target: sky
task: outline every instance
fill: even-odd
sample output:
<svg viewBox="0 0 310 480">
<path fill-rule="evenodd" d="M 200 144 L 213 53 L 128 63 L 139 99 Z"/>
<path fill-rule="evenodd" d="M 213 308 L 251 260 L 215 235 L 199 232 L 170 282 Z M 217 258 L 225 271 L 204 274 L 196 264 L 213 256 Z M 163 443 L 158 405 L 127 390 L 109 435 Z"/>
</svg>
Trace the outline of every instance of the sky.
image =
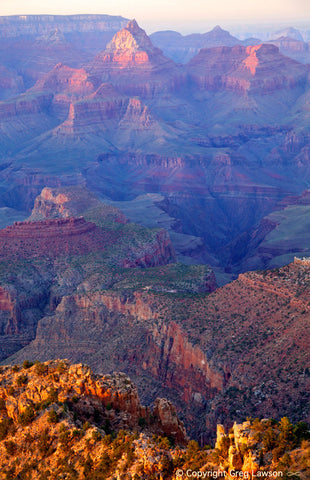
<svg viewBox="0 0 310 480">
<path fill-rule="evenodd" d="M 119 15 L 129 18 L 136 18 L 139 24 L 148 30 L 172 29 L 200 31 L 203 25 L 224 25 L 236 23 L 285 23 L 289 25 L 301 21 L 310 20 L 310 0 L 108 0 L 26 0 L 0 0 L 0 15 L 51 14 L 78 14 L 93 13 L 115 15 Z"/>
</svg>

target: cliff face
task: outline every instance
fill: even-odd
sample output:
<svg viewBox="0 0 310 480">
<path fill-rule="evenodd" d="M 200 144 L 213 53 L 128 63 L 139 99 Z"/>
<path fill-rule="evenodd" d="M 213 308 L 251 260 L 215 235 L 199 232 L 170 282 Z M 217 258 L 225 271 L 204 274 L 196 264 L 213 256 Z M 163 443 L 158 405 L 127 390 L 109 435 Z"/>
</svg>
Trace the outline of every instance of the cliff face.
<svg viewBox="0 0 310 480">
<path fill-rule="evenodd" d="M 54 95 L 66 93 L 75 96 L 83 96 L 91 94 L 94 90 L 94 86 L 88 78 L 87 72 L 83 69 L 74 69 L 60 63 L 58 63 L 51 71 L 38 80 L 32 90 L 37 91 L 43 91 L 47 90 L 53 92 Z"/>
<path fill-rule="evenodd" d="M 88 72 L 100 82 L 108 80 L 113 82 L 123 93 L 131 95 L 153 96 L 157 92 L 163 92 L 174 91 L 182 82 L 182 74 L 172 61 L 163 56 L 162 51 L 155 47 L 145 33 L 138 25 L 135 20 L 128 22 L 126 27 L 115 35 L 104 51 L 97 55 L 93 61 L 87 67 Z M 122 75 L 118 75 L 121 71 Z"/>
<path fill-rule="evenodd" d="M 250 479 L 268 477 L 268 472 L 275 472 L 281 478 L 289 471 L 291 476 L 297 472 L 301 480 L 308 480 L 309 468 L 306 461 L 309 453 L 308 434 L 305 423 L 294 425 L 285 417 L 278 423 L 273 420 L 250 420 L 241 424 L 234 424 L 228 435 L 222 425 L 218 425 L 215 448 L 200 448 L 196 441 L 188 441 L 184 426 L 177 416 L 174 406 L 165 398 L 157 398 L 152 408 L 141 405 L 136 387 L 125 373 L 114 373 L 110 375 L 96 375 L 85 364 L 71 364 L 66 360 L 56 360 L 43 363 L 26 361 L 21 365 L 0 368 L 0 467 L 4 473 L 8 472 L 23 478 L 41 479 L 43 475 L 49 480 L 55 477 L 73 476 L 78 480 L 92 476 L 104 480 L 120 477 L 152 479 L 178 480 L 182 471 L 190 475 L 194 472 L 211 473 L 207 476 L 232 478 L 240 477 Z"/>
<path fill-rule="evenodd" d="M 61 21 L 71 32 L 59 28 L 41 35 L 30 45 L 26 39 L 11 42 L 8 51 L 20 59 L 11 58 L 17 72 L 24 72 L 22 62 L 30 57 L 42 62 L 41 66 L 30 65 L 25 88 L 29 87 L 29 79 L 35 70 L 40 77 L 35 86 L 16 98 L 0 102 L 0 151 L 4 158 L 10 158 L 11 167 L 1 169 L 0 178 L 4 185 L 0 200 L 4 207 L 21 208 L 34 198 L 33 180 L 46 176 L 50 184 L 83 183 L 97 193 L 118 200 L 130 200 L 142 194 L 157 193 L 165 196 L 164 208 L 178 223 L 178 233 L 201 237 L 203 260 L 234 273 L 240 273 L 242 260 L 252 247 L 251 237 L 260 222 L 286 194 L 298 194 L 306 187 L 309 174 L 308 138 L 304 128 L 308 117 L 308 67 L 283 56 L 273 44 L 261 44 L 249 46 L 233 45 L 235 40 L 217 27 L 203 38 L 209 42 L 226 42 L 230 45 L 204 49 L 186 66 L 177 65 L 165 57 L 135 21 L 122 25 L 107 47 L 97 37 L 97 46 L 102 52 L 92 59 L 84 50 L 85 59 L 79 61 L 70 47 L 75 35 L 70 29 L 75 21 L 84 21 L 76 16 L 74 20 L 49 18 L 45 23 Z M 73 60 L 65 64 L 64 53 L 66 48 Z M 31 18 L 16 21 L 28 28 Z M 194 36 L 185 40 L 194 45 L 199 40 Z M 49 53 L 54 50 L 55 58 Z"/>
<path fill-rule="evenodd" d="M 24 85 L 22 77 L 15 72 L 5 67 L 0 65 L 0 85 L 1 91 L 0 96 L 0 100 L 4 100 L 14 95 L 16 95 L 24 91 Z"/>
<path fill-rule="evenodd" d="M 1 404 L 0 423 L 1 427 L 0 448 L 0 468 L 10 467 L 22 476 L 26 475 L 29 460 L 35 460 L 36 464 L 32 469 L 32 478 L 38 479 L 45 470 L 47 461 L 49 467 L 46 471 L 49 477 L 50 467 L 60 478 L 67 469 L 62 458 L 71 458 L 71 471 L 73 464 L 76 478 L 85 477 L 85 468 L 90 451 L 101 460 L 94 463 L 91 459 L 92 470 L 96 469 L 108 479 L 116 471 L 126 471 L 134 473 L 144 467 L 143 444 L 156 452 L 156 466 L 148 459 L 150 474 L 159 466 L 167 454 L 160 450 L 160 441 L 163 448 L 169 449 L 169 441 L 160 437 L 167 436 L 179 445 L 185 445 L 188 440 L 184 426 L 177 416 L 173 405 L 165 399 L 158 398 L 153 409 L 141 405 L 136 388 L 124 373 L 101 376 L 95 375 L 85 364 L 71 365 L 66 361 L 57 360 L 43 364 L 26 362 L 24 368 L 7 368 L 1 371 L 1 387 L 0 392 Z M 24 453 L 17 469 L 12 464 L 13 454 L 22 451 L 26 445 L 23 441 L 23 432 L 27 428 L 28 435 L 28 451 Z M 120 452 L 126 444 L 126 449 L 105 465 L 103 460 L 118 444 Z M 73 458 L 81 446 L 84 452 L 88 451 L 84 458 L 84 453 Z M 155 442 L 158 437 L 158 448 Z M 124 462 L 128 454 L 128 461 Z"/>
<path fill-rule="evenodd" d="M 97 207 L 101 204 L 98 198 L 86 189 L 80 186 L 63 188 L 59 189 L 45 187 L 35 200 L 30 220 L 37 221 L 37 220 L 53 218 L 63 218 L 79 216 L 82 211 Z M 126 223 L 126 219 L 120 212 L 115 210 L 116 214 L 119 214 L 119 223 Z"/>
<path fill-rule="evenodd" d="M 65 33 L 84 31 L 98 31 L 119 30 L 128 21 L 122 17 L 103 15 L 72 15 L 68 16 L 52 15 L 17 15 L 15 16 L 1 16 L 0 27 L 1 34 L 3 38 L 15 37 L 27 35 L 33 35 L 37 36 L 46 34 L 46 31 L 52 31 L 59 27 Z"/>
<path fill-rule="evenodd" d="M 79 253 L 84 254 L 88 252 L 103 249 L 106 247 L 103 234 L 96 227 L 96 225 L 86 221 L 82 218 L 69 218 L 61 220 L 46 220 L 39 222 L 17 222 L 12 226 L 10 226 L 0 232 L 1 251 L 0 256 L 3 258 L 15 258 L 45 257 L 47 256 L 54 257 L 71 253 L 75 255 Z"/>
<path fill-rule="evenodd" d="M 112 279 L 93 270 L 91 278 L 78 280 L 74 289 L 67 272 L 65 278 L 72 291 L 52 287 L 50 298 L 50 314 L 39 321 L 35 340 L 11 358 L 17 363 L 26 358 L 45 359 L 62 354 L 75 361 L 85 357 L 96 371 L 124 370 L 135 380 L 145 403 L 155 400 L 154 395 L 168 396 L 176 405 L 190 432 L 206 442 L 219 419 L 229 427 L 231 419 L 242 419 L 246 415 L 290 415 L 294 420 L 307 419 L 308 398 L 304 393 L 309 387 L 309 376 L 305 374 L 309 329 L 307 324 L 309 315 L 307 302 L 309 265 L 296 263 L 278 271 L 240 275 L 238 280 L 207 295 L 194 296 L 181 290 L 181 285 L 157 284 L 153 281 L 162 275 L 169 276 L 169 270 L 152 270 L 150 278 L 147 271 L 139 278 L 133 269 L 130 277 L 114 279 L 113 287 L 103 291 L 98 290 L 98 285 L 108 284 Z M 284 400 L 290 398 L 289 404 Z"/>
<path fill-rule="evenodd" d="M 50 106 L 52 98 L 52 94 L 48 93 L 43 93 L 30 97 L 27 95 L 19 97 L 17 100 L 9 100 L 0 104 L 0 114 L 3 120 L 4 120 L 25 115 L 30 115 L 43 113 Z"/>
<path fill-rule="evenodd" d="M 305 84 L 307 80 L 308 72 L 308 68 L 299 64 L 299 63 L 280 54 L 278 49 L 275 45 L 262 44 L 258 45 L 245 47 L 241 46 L 227 47 L 218 47 L 211 49 L 202 49 L 197 56 L 192 59 L 188 65 L 188 72 L 192 81 L 202 89 L 218 91 L 228 89 L 242 94 L 248 92 L 258 94 L 265 94 L 273 92 L 280 89 L 292 89 Z"/>
</svg>

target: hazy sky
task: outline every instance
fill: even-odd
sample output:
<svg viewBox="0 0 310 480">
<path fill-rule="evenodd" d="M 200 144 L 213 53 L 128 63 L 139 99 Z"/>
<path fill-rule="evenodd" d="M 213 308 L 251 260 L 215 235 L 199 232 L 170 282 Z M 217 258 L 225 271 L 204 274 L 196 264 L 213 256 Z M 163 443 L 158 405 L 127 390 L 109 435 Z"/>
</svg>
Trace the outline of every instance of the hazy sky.
<svg viewBox="0 0 310 480">
<path fill-rule="evenodd" d="M 155 29 L 166 28 L 187 27 L 196 26 L 199 30 L 199 25 L 208 24 L 221 24 L 238 23 L 284 22 L 290 25 L 299 20 L 310 20 L 310 0 L 108 0 L 0 0 L 0 15 L 33 14 L 49 14 L 100 13 L 100 14 L 121 15 L 128 18 L 136 18 L 140 24 L 149 30 Z"/>
</svg>

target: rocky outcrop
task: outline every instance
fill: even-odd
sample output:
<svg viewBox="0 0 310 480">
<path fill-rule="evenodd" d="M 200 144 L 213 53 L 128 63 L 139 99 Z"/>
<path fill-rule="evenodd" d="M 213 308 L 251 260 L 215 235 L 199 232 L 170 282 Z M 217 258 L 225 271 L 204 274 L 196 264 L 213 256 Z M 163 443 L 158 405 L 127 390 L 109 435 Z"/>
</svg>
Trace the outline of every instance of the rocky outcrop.
<svg viewBox="0 0 310 480">
<path fill-rule="evenodd" d="M 187 438 L 186 429 L 185 431 L 184 424 L 179 419 L 174 405 L 166 399 L 162 398 L 155 399 L 155 403 L 153 413 L 155 418 L 161 426 L 163 435 L 168 437 L 171 436 L 176 439 L 177 442 L 182 444 Z"/>
<path fill-rule="evenodd" d="M 186 63 L 192 59 L 198 53 L 201 48 L 210 48 L 220 46 L 232 46 L 243 43 L 235 37 L 231 35 L 228 31 L 224 30 L 219 26 L 215 26 L 211 31 L 202 34 L 198 33 L 186 35 L 181 35 L 180 33 L 173 31 L 161 31 L 151 34 L 150 37 L 155 46 L 160 48 L 168 58 L 172 58 L 177 63 Z"/>
<path fill-rule="evenodd" d="M 264 94 L 271 93 L 280 89 L 292 89 L 306 84 L 308 73 L 308 68 L 291 59 L 281 54 L 276 46 L 268 44 L 263 44 L 245 47 L 241 46 L 227 47 L 218 47 L 210 49 L 202 49 L 197 56 L 190 61 L 187 67 L 188 73 L 190 78 L 200 89 L 217 91 L 222 90 L 231 90 L 237 93 L 243 94 L 247 92 L 254 94 Z"/>
<path fill-rule="evenodd" d="M 288 466 L 292 475 L 297 472 L 301 480 L 308 480 L 309 469 L 304 464 L 309 452 L 306 424 L 292 425 L 286 417 L 277 423 L 273 420 L 252 420 L 234 425 L 227 435 L 222 425 L 218 425 L 218 436 L 215 448 L 201 448 L 196 441 L 189 442 L 182 422 L 178 419 L 174 406 L 164 398 L 157 398 L 153 408 L 141 406 L 136 387 L 127 375 L 115 372 L 107 375 L 96 375 L 84 364 L 71 364 L 66 360 L 56 360 L 43 363 L 26 361 L 22 364 L 1 368 L 0 378 L 0 467 L 4 472 L 9 471 L 22 478 L 31 470 L 32 480 L 39 480 L 43 474 L 50 478 L 51 469 L 57 479 L 73 471 L 76 478 L 83 479 L 90 471 L 92 476 L 109 480 L 125 477 L 134 478 L 175 480 L 187 472 L 189 476 L 194 472 L 209 473 L 214 478 L 269 478 L 268 472 L 275 472 L 274 477 L 282 477 Z M 19 463 L 15 461 L 19 454 Z"/>
<path fill-rule="evenodd" d="M 13 100 L 9 100 L 5 102 L 0 102 L 0 114 L 2 121 L 12 118 L 17 117 L 24 115 L 35 115 L 46 112 L 50 105 L 53 97 L 52 93 L 42 93 L 44 94 L 31 95 L 25 94 Z"/>
<path fill-rule="evenodd" d="M 54 129 L 54 135 L 80 135 L 85 135 L 86 132 L 92 134 L 104 132 L 111 128 L 111 122 L 116 123 L 117 124 L 121 118 L 123 111 L 128 100 L 120 95 L 112 88 L 105 88 L 107 94 L 103 96 L 103 86 L 99 88 L 100 93 L 94 95 L 87 99 L 76 102 L 70 102 L 68 116 L 64 122 Z"/>
<path fill-rule="evenodd" d="M 5 100 L 11 96 L 16 95 L 24 91 L 24 85 L 22 77 L 15 72 L 9 69 L 4 66 L 0 65 L 0 100 Z"/>
<path fill-rule="evenodd" d="M 106 50 L 96 56 L 94 60 L 87 66 L 87 70 L 98 82 L 109 81 L 116 85 L 124 93 L 130 95 L 152 96 L 157 92 L 161 92 L 174 91 L 182 82 L 182 74 L 173 62 L 165 57 L 159 49 L 153 46 L 151 41 L 144 31 L 140 28 L 134 19 L 128 23 L 126 27 L 115 35 L 112 40 L 107 46 Z"/>
<path fill-rule="evenodd" d="M 55 218 L 67 218 L 81 215 L 85 211 L 92 208 L 98 207 L 101 203 L 97 197 L 85 188 L 81 186 L 76 186 L 72 187 L 63 187 L 60 189 L 45 187 L 40 194 L 35 200 L 33 209 L 29 220 L 35 221 L 44 219 Z M 118 215 L 115 220 L 121 223 L 126 223 L 125 217 L 118 211 Z"/>
<path fill-rule="evenodd" d="M 233 478 L 236 471 L 239 475 L 245 478 L 251 478 L 257 475 L 260 468 L 260 462 L 257 441 L 254 440 L 254 432 L 250 421 L 246 421 L 241 424 L 234 423 L 231 433 L 226 434 L 223 425 L 217 425 L 217 431 L 216 448 L 221 451 L 225 442 L 230 443 L 230 445 L 228 449 L 227 460 L 222 463 L 222 468 L 228 469 L 228 474 L 227 478 Z"/>
<path fill-rule="evenodd" d="M 53 69 L 36 82 L 35 86 L 30 91 L 46 91 L 53 92 L 54 95 L 64 94 L 82 97 L 90 94 L 94 92 L 94 87 L 88 77 L 87 72 L 83 69 L 79 69 L 71 68 L 59 62 Z"/>
<path fill-rule="evenodd" d="M 48 256 L 52 258 L 56 256 L 67 254 L 80 254 L 105 248 L 107 244 L 101 231 L 93 223 L 87 222 L 82 218 L 69 218 L 67 219 L 53 219 L 36 222 L 17 222 L 12 226 L 0 231 L 0 256 L 3 258 L 19 258 L 42 257 Z"/>
<path fill-rule="evenodd" d="M 10 382 L 18 385 L 17 377 L 21 374 L 15 374 L 7 368 L 3 375 L 4 381 L 0 390 L 0 397 L 2 401 L 1 411 L 6 410 L 7 416 L 15 421 L 28 409 L 43 402 L 48 402 L 53 392 L 57 392 L 58 401 L 66 403 L 74 401 L 76 413 L 89 415 L 97 408 L 97 417 L 103 415 L 106 408 L 109 412 L 110 422 L 119 428 L 133 429 L 138 430 L 142 419 L 146 429 L 172 438 L 179 444 L 186 444 L 187 436 L 183 423 L 177 417 L 175 408 L 170 402 L 163 398 L 157 399 L 153 409 L 141 405 L 137 389 L 125 373 L 116 373 L 105 375 L 95 375 L 88 366 L 81 364 L 71 365 L 66 361 L 56 360 L 33 366 L 27 369 L 27 387 L 18 392 L 18 396 L 12 396 L 7 386 Z M 50 377 L 47 377 L 46 373 L 50 373 Z"/>
<path fill-rule="evenodd" d="M 46 31 L 52 31 L 59 28 L 65 33 L 78 32 L 85 31 L 89 32 L 98 31 L 116 31 L 123 27 L 128 21 L 122 17 L 106 15 L 21 15 L 17 16 L 1 16 L 0 30 L 2 38 L 7 38 L 28 35 L 46 35 Z"/>
<path fill-rule="evenodd" d="M 154 242 L 148 246 L 146 246 L 143 252 L 136 251 L 130 252 L 127 258 L 122 261 L 122 266 L 125 268 L 130 268 L 138 266 L 143 268 L 148 267 L 153 267 L 169 263 L 173 263 L 176 262 L 176 255 L 169 236 L 166 231 L 162 229 L 157 233 L 155 237 Z"/>
</svg>

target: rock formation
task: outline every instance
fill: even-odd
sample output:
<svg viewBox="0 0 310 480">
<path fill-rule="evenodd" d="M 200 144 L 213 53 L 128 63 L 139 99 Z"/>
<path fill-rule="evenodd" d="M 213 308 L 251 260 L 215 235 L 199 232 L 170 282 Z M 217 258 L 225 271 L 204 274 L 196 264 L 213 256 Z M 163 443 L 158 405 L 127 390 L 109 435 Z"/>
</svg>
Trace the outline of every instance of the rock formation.
<svg viewBox="0 0 310 480">
<path fill-rule="evenodd" d="M 158 49 L 154 47 L 151 41 L 144 31 L 140 28 L 134 19 L 128 23 L 126 27 L 115 35 L 112 40 L 107 46 L 106 50 L 97 55 L 93 61 L 88 65 L 87 69 L 91 76 L 95 78 L 99 82 L 106 81 L 110 81 L 116 85 L 123 93 L 131 95 L 153 96 L 158 92 L 162 92 L 173 91 L 182 82 L 182 74 L 172 61 L 163 56 L 162 52 Z"/>
<path fill-rule="evenodd" d="M 273 92 L 280 89 L 292 89 L 306 84 L 308 72 L 308 68 L 299 64 L 299 63 L 282 55 L 275 45 L 265 44 L 245 47 L 241 46 L 227 47 L 218 47 L 210 49 L 202 49 L 197 56 L 192 59 L 188 65 L 188 72 L 191 79 L 199 88 L 215 91 L 228 89 L 241 94 L 248 92 L 254 94 L 265 94 Z"/>
<path fill-rule="evenodd" d="M 228 31 L 224 30 L 219 26 L 215 26 L 211 31 L 201 34 L 197 33 L 184 36 L 177 32 L 171 31 L 161 31 L 151 34 L 150 37 L 155 46 L 159 47 L 167 57 L 172 59 L 177 63 L 188 63 L 194 56 L 198 54 L 199 50 L 203 48 L 210 48 L 220 46 L 233 46 L 237 44 L 242 44 L 242 42 L 235 37 L 231 35 Z"/>
<path fill-rule="evenodd" d="M 226 477 L 230 480 L 237 477 L 248 478 L 264 478 L 270 471 L 281 478 L 289 468 L 291 476 L 297 472 L 300 480 L 307 480 L 309 471 L 306 459 L 309 454 L 308 435 L 305 422 L 294 425 L 285 417 L 278 423 L 269 419 L 249 421 L 234 425 L 228 435 L 222 425 L 218 425 L 218 435 L 215 448 L 201 448 L 196 441 L 188 441 L 184 426 L 177 416 L 173 405 L 164 398 L 158 398 L 152 408 L 141 405 L 136 388 L 127 375 L 115 372 L 108 375 L 95 375 L 86 364 L 71 364 L 66 360 L 56 360 L 43 363 L 26 361 L 22 364 L 1 368 L 0 377 L 0 468 L 4 474 L 37 480 L 41 479 L 43 474 L 47 480 L 72 475 L 79 480 L 92 476 L 104 480 L 123 477 L 134 478 L 175 480 L 186 472 L 189 476 L 197 472 L 216 478 Z"/>
</svg>

